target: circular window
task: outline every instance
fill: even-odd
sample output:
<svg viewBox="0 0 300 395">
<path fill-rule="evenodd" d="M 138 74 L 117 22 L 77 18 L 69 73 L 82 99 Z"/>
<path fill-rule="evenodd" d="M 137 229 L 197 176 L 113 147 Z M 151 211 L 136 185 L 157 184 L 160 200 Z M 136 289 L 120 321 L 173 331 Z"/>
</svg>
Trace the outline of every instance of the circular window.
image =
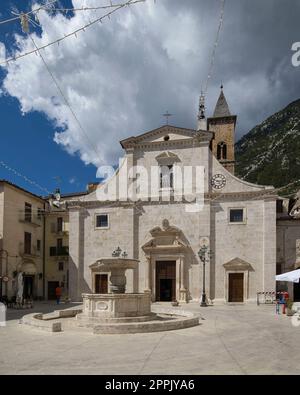
<svg viewBox="0 0 300 395">
<path fill-rule="evenodd" d="M 170 139 L 170 137 L 168 135 L 164 137 L 164 141 L 169 141 Z"/>
</svg>

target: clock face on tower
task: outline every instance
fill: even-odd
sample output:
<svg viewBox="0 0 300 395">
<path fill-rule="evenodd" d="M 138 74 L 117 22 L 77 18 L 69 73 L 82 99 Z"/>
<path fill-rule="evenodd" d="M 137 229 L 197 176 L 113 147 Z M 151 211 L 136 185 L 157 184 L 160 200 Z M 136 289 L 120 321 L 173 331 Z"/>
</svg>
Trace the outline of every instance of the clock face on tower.
<svg viewBox="0 0 300 395">
<path fill-rule="evenodd" d="M 214 189 L 219 189 L 217 190 L 223 189 L 226 185 L 226 177 L 222 174 L 217 174 L 212 177 L 211 184 Z"/>
</svg>

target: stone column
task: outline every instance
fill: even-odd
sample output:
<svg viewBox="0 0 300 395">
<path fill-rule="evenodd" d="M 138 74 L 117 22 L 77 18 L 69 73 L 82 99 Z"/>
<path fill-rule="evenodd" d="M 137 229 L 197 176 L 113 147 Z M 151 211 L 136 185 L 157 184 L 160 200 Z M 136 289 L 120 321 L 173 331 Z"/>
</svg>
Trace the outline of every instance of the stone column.
<svg viewBox="0 0 300 395">
<path fill-rule="evenodd" d="M 144 271 L 145 279 L 145 288 L 144 292 L 147 293 L 151 293 L 151 258 L 152 257 L 148 256 L 146 257 L 145 266 L 145 273 Z"/>
<path fill-rule="evenodd" d="M 178 300 L 182 303 L 186 303 L 187 301 L 187 294 L 185 276 L 185 259 L 182 255 L 180 258 L 180 287 L 179 296 L 180 300 Z"/>
</svg>

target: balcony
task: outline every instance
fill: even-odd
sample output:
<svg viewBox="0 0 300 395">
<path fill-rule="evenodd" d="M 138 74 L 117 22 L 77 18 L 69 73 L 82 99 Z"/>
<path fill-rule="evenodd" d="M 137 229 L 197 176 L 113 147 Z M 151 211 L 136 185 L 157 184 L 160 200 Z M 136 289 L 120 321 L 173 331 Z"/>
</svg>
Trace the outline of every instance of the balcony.
<svg viewBox="0 0 300 395">
<path fill-rule="evenodd" d="M 20 243 L 19 246 L 19 255 L 23 257 L 29 257 L 33 258 L 40 257 L 41 255 L 41 251 L 37 249 L 38 248 L 34 245 L 31 245 L 30 248 L 26 245 L 26 247 L 24 243 Z"/>
<path fill-rule="evenodd" d="M 23 223 L 29 224 L 36 227 L 42 226 L 42 216 L 35 215 L 31 213 L 24 213 L 24 211 L 20 211 L 19 214 L 19 221 Z"/>
<path fill-rule="evenodd" d="M 68 235 L 69 233 L 69 223 L 65 223 L 65 221 L 62 226 L 58 226 L 57 224 L 53 223 L 51 225 L 51 233 L 58 235 Z"/>
<path fill-rule="evenodd" d="M 52 257 L 60 257 L 58 258 L 64 257 L 68 257 L 69 255 L 69 247 L 65 246 L 61 246 L 63 247 L 50 247 L 49 254 Z"/>
</svg>

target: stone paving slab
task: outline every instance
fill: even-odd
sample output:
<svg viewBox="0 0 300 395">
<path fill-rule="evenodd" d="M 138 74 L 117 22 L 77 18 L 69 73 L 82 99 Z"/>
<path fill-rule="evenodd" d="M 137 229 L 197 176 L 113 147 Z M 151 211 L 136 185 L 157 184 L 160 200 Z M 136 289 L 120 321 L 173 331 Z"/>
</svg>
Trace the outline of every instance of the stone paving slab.
<svg viewBox="0 0 300 395">
<path fill-rule="evenodd" d="M 19 314 L 15 311 L 9 311 L 7 327 L 0 327 L 0 374 L 148 374 L 262 374 L 300 374 L 300 327 L 294 327 L 288 317 L 281 315 L 275 316 L 275 306 L 242 305 L 238 306 L 219 305 L 202 309 L 195 303 L 184 306 L 184 309 L 202 315 L 201 326 L 176 331 L 152 333 L 117 335 L 94 335 L 90 333 L 68 330 L 68 332 L 50 333 L 24 326 L 19 324 Z M 37 304 L 31 312 L 39 312 L 48 313 L 57 309 L 56 305 Z M 59 306 L 65 308 L 71 306 Z"/>
</svg>

